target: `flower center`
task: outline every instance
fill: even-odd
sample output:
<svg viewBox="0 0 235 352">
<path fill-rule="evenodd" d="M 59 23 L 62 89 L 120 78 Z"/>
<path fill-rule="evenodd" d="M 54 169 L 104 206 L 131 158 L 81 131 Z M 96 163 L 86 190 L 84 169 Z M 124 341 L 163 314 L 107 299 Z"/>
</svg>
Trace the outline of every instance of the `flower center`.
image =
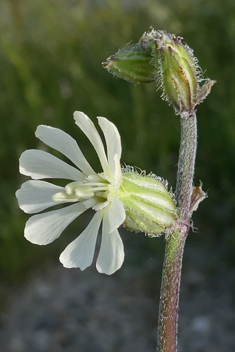
<svg viewBox="0 0 235 352">
<path fill-rule="evenodd" d="M 115 195 L 115 189 L 113 185 L 108 182 L 103 174 L 97 175 L 92 175 L 85 178 L 83 182 L 79 181 L 72 182 L 66 185 L 63 192 L 59 192 L 53 195 L 52 199 L 56 202 L 73 202 L 84 201 L 88 200 L 93 199 L 95 204 L 102 203 L 107 201 L 110 202 L 113 198 L 114 193 Z"/>
</svg>

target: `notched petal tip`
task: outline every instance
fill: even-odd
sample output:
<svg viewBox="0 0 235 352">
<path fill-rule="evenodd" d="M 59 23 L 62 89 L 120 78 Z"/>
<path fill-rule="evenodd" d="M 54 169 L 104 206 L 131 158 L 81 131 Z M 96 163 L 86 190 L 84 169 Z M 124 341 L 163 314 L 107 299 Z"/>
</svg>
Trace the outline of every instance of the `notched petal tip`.
<svg viewBox="0 0 235 352">
<path fill-rule="evenodd" d="M 58 192 L 64 189 L 63 188 L 44 181 L 34 180 L 29 180 L 22 184 L 20 189 L 16 191 L 16 196 L 20 209 L 24 211 L 25 213 L 30 214 L 41 212 L 41 211 L 56 205 L 53 199 L 53 195 Z"/>
<path fill-rule="evenodd" d="M 82 203 L 75 203 L 75 204 L 67 206 L 63 208 L 31 216 L 26 223 L 25 230 L 25 235 L 26 239 L 35 244 L 42 245 L 46 245 L 52 242 L 60 236 L 64 229 L 68 227 L 70 223 L 83 213 L 86 209 Z"/>
<path fill-rule="evenodd" d="M 123 264 L 125 256 L 123 243 L 120 236 L 118 231 L 116 230 L 109 234 L 105 233 L 102 233 L 102 239 L 100 252 L 97 259 L 96 267 L 98 272 L 103 274 L 110 275 L 114 274 L 117 270 L 119 270 Z"/>
<path fill-rule="evenodd" d="M 109 212 L 104 212 L 103 222 L 102 227 L 102 236 L 100 249 L 96 265 L 98 272 L 103 273 L 109 275 L 113 274 L 116 271 L 122 266 L 124 259 L 124 248 L 123 243 L 118 230 L 114 230 L 114 231 L 110 233 L 110 225 Z"/>
<path fill-rule="evenodd" d="M 53 129 L 53 127 L 45 125 L 38 125 L 35 132 L 35 136 L 40 139 L 40 137 L 43 133 L 45 130 L 46 129 Z"/>
<path fill-rule="evenodd" d="M 73 113 L 74 119 L 80 118 L 78 117 L 89 119 L 89 117 L 83 112 L 81 111 L 77 111 L 77 110 Z"/>
<path fill-rule="evenodd" d="M 92 219 L 86 228 L 74 241 L 69 244 L 61 254 L 59 259 L 63 266 L 67 268 L 79 268 L 83 270 L 90 266 L 93 260 L 96 242 L 97 237 L 101 221 L 102 212 L 97 212 Z"/>
</svg>

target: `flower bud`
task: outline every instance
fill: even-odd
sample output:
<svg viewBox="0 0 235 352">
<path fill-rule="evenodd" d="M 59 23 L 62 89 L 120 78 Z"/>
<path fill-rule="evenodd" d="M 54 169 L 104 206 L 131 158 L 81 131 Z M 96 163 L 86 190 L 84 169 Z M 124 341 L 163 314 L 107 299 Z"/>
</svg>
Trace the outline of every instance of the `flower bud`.
<svg viewBox="0 0 235 352">
<path fill-rule="evenodd" d="M 164 92 L 164 96 L 174 107 L 179 114 L 182 110 L 190 111 L 196 103 L 197 91 L 197 77 L 196 62 L 193 56 L 192 50 L 187 46 L 182 43 L 182 38 L 171 35 L 163 31 L 158 31 L 156 34 L 156 38 L 155 42 L 160 54 L 159 63 L 160 64 L 161 82 Z"/>
<path fill-rule="evenodd" d="M 140 232 L 145 232 L 150 235 L 156 236 L 161 234 L 168 228 L 170 227 L 176 218 L 176 207 L 172 198 L 172 197 L 160 179 L 152 176 L 147 176 L 133 172 L 125 172 L 121 175 L 123 180 L 119 192 L 118 196 L 124 205 L 126 214 L 126 218 L 123 225 L 130 230 Z"/>
<path fill-rule="evenodd" d="M 130 82 L 141 83 L 150 83 L 156 81 L 156 69 L 152 60 L 152 51 L 150 46 L 140 41 L 136 44 L 132 45 L 128 45 L 124 48 L 120 50 L 115 54 L 109 57 L 106 62 L 102 63 L 103 67 L 107 69 L 111 73 L 115 76 L 126 80 Z M 152 45 L 155 45 L 153 41 L 152 39 Z"/>
<path fill-rule="evenodd" d="M 183 43 L 183 38 L 172 35 L 164 31 L 157 31 L 152 28 L 149 32 L 144 33 L 137 44 L 127 46 L 108 58 L 106 62 L 103 63 L 103 67 L 107 69 L 112 74 L 131 82 L 140 83 L 150 83 L 156 81 L 163 90 L 162 98 L 168 101 L 174 107 L 176 114 L 189 113 L 194 111 L 210 92 L 215 81 L 202 78 L 202 71 L 198 64 L 197 58 L 193 55 L 193 51 L 188 45 Z M 205 81 L 205 84 L 201 86 L 201 81 Z"/>
<path fill-rule="evenodd" d="M 163 31 L 155 31 L 155 42 L 160 55 L 157 59 L 159 66 L 161 85 L 163 89 L 163 97 L 172 104 L 177 114 L 187 111 L 189 112 L 194 110 L 197 106 L 209 93 L 212 85 L 216 82 L 208 79 L 202 88 L 199 84 L 202 80 L 200 67 L 198 65 L 198 61 L 196 57 L 194 57 L 192 49 L 182 42 L 183 38 L 177 37 L 173 34 L 172 35 Z"/>
</svg>

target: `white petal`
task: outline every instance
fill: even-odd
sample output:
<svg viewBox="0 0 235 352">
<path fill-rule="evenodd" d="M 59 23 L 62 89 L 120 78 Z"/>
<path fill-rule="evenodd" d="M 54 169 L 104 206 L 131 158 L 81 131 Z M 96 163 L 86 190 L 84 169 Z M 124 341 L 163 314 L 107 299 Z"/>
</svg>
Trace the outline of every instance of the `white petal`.
<svg viewBox="0 0 235 352">
<path fill-rule="evenodd" d="M 44 151 L 40 150 L 27 150 L 23 152 L 20 158 L 20 173 L 27 176 L 31 176 L 34 179 L 53 178 L 57 178 L 73 180 L 79 181 L 84 179 L 84 175 L 80 171 L 64 162 L 56 157 Z"/>
<path fill-rule="evenodd" d="M 20 189 L 16 191 L 16 196 L 18 200 L 19 206 L 24 212 L 30 214 L 39 212 L 48 208 L 55 205 L 60 204 L 52 200 L 53 195 L 64 190 L 64 188 L 55 185 L 44 181 L 38 181 L 30 180 L 23 183 Z"/>
<path fill-rule="evenodd" d="M 102 140 L 95 126 L 91 120 L 90 121 L 89 117 L 82 112 L 78 111 L 77 110 L 74 114 L 75 123 L 78 125 L 79 129 L 80 128 L 90 141 L 94 148 L 99 158 L 102 167 L 104 172 L 107 174 L 109 173 L 109 169 L 107 159 L 102 141 Z"/>
<path fill-rule="evenodd" d="M 70 135 L 59 129 L 48 126 L 40 125 L 37 129 L 35 133 L 36 137 L 49 146 L 60 152 L 73 162 L 81 171 L 87 175 L 95 173 L 81 151 L 77 143 Z"/>
<path fill-rule="evenodd" d="M 71 242 L 61 254 L 60 256 L 60 260 L 64 267 L 69 268 L 78 267 L 83 270 L 90 266 L 93 260 L 96 242 L 97 237 L 99 228 L 101 222 L 102 212 L 97 212 L 92 219 L 84 231 L 72 242 Z"/>
<path fill-rule="evenodd" d="M 116 191 L 119 189 L 122 182 L 122 173 L 121 169 L 120 160 L 119 156 L 116 154 L 114 155 L 115 171 L 113 177 L 114 180 L 113 183 L 114 186 Z"/>
<path fill-rule="evenodd" d="M 117 196 L 115 195 L 110 207 L 109 213 L 110 231 L 111 232 L 112 232 L 120 226 L 124 221 L 126 217 L 125 211 L 123 203 L 119 200 Z"/>
<path fill-rule="evenodd" d="M 96 265 L 97 269 L 100 273 L 104 273 L 108 275 L 112 274 L 116 271 L 122 266 L 124 259 L 124 250 L 122 241 L 117 229 L 110 233 L 108 232 L 109 228 L 108 219 L 106 212 L 105 213 L 103 222 L 102 233 L 101 248 L 98 256 Z"/>
<path fill-rule="evenodd" d="M 32 216 L 27 222 L 25 228 L 25 235 L 26 239 L 35 244 L 41 245 L 45 245 L 51 243 L 60 236 L 63 231 L 74 219 L 80 215 L 86 210 L 85 206 L 81 203 L 77 203 L 58 210 L 55 210 L 41 214 Z"/>
<path fill-rule="evenodd" d="M 87 209 L 89 208 L 93 208 L 98 202 L 99 201 L 94 198 L 90 198 L 90 199 L 85 200 L 82 202 Z"/>
<path fill-rule="evenodd" d="M 121 141 L 119 133 L 115 125 L 104 117 L 98 117 L 99 124 L 104 134 L 105 140 L 106 140 L 107 150 L 108 160 L 110 168 L 112 175 L 115 173 L 115 163 L 114 158 L 115 154 L 117 154 L 120 160 L 122 148 L 121 150 Z"/>
</svg>

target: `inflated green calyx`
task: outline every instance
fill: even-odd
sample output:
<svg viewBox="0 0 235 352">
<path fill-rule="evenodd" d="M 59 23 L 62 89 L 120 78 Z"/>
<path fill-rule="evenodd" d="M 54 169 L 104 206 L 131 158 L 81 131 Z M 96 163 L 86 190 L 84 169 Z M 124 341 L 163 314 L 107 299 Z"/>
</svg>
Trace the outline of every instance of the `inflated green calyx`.
<svg viewBox="0 0 235 352">
<path fill-rule="evenodd" d="M 133 172 L 127 172 L 122 175 L 123 181 L 118 194 L 119 199 L 123 202 L 126 213 L 126 219 L 123 225 L 130 230 L 138 232 L 145 232 L 150 235 L 159 235 L 172 226 L 173 223 L 176 218 L 176 207 L 172 198 L 166 187 L 160 179 L 152 176 L 147 176 Z"/>
</svg>

